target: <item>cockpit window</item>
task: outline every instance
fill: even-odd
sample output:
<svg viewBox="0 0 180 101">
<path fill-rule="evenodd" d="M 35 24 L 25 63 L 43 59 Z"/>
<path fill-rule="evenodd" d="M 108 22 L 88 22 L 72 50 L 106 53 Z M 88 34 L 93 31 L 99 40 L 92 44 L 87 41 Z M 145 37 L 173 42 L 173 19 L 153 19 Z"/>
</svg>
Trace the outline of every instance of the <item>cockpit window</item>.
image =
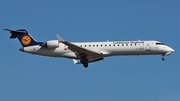
<svg viewBox="0 0 180 101">
<path fill-rule="evenodd" d="M 156 45 L 165 45 L 162 43 L 156 43 Z"/>
</svg>

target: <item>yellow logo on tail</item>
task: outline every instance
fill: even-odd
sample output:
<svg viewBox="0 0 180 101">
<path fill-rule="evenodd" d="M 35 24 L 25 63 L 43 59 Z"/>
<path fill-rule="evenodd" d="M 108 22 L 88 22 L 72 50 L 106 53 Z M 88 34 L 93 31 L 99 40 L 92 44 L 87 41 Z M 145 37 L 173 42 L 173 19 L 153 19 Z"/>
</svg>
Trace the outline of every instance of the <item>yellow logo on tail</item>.
<svg viewBox="0 0 180 101">
<path fill-rule="evenodd" d="M 21 41 L 23 45 L 29 45 L 31 43 L 31 39 L 30 36 L 26 35 L 22 37 Z"/>
</svg>

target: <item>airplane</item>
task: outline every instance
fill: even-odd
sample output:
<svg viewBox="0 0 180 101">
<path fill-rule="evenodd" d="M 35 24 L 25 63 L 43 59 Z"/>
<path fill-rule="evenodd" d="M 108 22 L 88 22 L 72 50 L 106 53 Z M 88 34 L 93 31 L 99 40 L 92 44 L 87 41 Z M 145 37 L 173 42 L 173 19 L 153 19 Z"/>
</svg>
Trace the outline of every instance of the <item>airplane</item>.
<svg viewBox="0 0 180 101">
<path fill-rule="evenodd" d="M 170 55 L 175 50 L 168 46 L 158 41 L 140 41 L 142 40 L 134 41 L 117 41 L 97 42 L 70 42 L 66 41 L 61 37 L 57 34 L 56 37 L 57 35 L 58 40 L 51 40 L 44 42 L 38 42 L 24 29 L 10 30 L 12 29 L 3 29 L 10 32 L 11 34 L 10 39 L 13 39 L 18 38 L 23 47 L 19 49 L 20 51 L 33 54 L 45 56 L 54 57 L 61 57 L 71 59 L 73 60 L 74 64 L 83 64 L 84 67 L 87 68 L 89 63 L 94 62 L 96 62 L 102 60 L 106 57 L 115 56 L 122 56 L 137 55 L 135 56 L 144 55 L 162 55 L 162 61 L 166 60 L 165 59 L 164 56 L 166 55 Z"/>
</svg>

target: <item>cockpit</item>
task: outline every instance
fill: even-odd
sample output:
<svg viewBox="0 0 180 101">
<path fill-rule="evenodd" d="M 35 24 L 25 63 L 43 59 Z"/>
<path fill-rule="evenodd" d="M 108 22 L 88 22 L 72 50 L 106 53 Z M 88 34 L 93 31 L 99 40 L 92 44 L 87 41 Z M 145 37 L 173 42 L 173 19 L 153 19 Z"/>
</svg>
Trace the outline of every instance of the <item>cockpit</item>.
<svg viewBox="0 0 180 101">
<path fill-rule="evenodd" d="M 165 44 L 158 42 L 157 41 L 156 45 L 165 45 Z"/>
</svg>

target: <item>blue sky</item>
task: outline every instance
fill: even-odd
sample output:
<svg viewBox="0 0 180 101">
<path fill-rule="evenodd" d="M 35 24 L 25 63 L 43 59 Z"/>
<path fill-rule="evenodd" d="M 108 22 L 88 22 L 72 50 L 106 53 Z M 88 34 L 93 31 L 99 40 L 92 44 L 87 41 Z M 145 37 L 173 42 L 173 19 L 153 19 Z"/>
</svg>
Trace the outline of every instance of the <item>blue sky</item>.
<svg viewBox="0 0 180 101">
<path fill-rule="evenodd" d="M 8 28 L 12 29 L 25 28 L 37 41 L 45 41 L 53 39 L 57 39 L 55 34 L 59 34 L 66 40 L 75 42 L 88 41 L 139 40 L 158 40 L 166 44 L 175 49 L 175 51 L 171 56 L 167 56 L 164 62 L 161 61 L 161 56 L 129 56 L 111 57 L 99 62 L 93 63 L 86 69 L 81 65 L 74 65 L 72 60 L 61 58 L 55 58 L 39 56 L 20 52 L 18 49 L 22 47 L 18 40 L 9 40 L 10 33 L 0 30 L 1 35 L 0 40 L 1 40 L 0 89 L 0 101 L 121 101 L 180 101 L 180 62 L 178 61 L 180 54 L 179 42 L 180 36 L 180 12 L 180 0 L 140 0 L 136 1 L 132 0 L 90 0 L 92 1 L 80 0 L 73 1 L 67 0 L 53 0 L 49 1 L 39 0 L 1 0 L 0 7 L 0 29 Z"/>
</svg>

